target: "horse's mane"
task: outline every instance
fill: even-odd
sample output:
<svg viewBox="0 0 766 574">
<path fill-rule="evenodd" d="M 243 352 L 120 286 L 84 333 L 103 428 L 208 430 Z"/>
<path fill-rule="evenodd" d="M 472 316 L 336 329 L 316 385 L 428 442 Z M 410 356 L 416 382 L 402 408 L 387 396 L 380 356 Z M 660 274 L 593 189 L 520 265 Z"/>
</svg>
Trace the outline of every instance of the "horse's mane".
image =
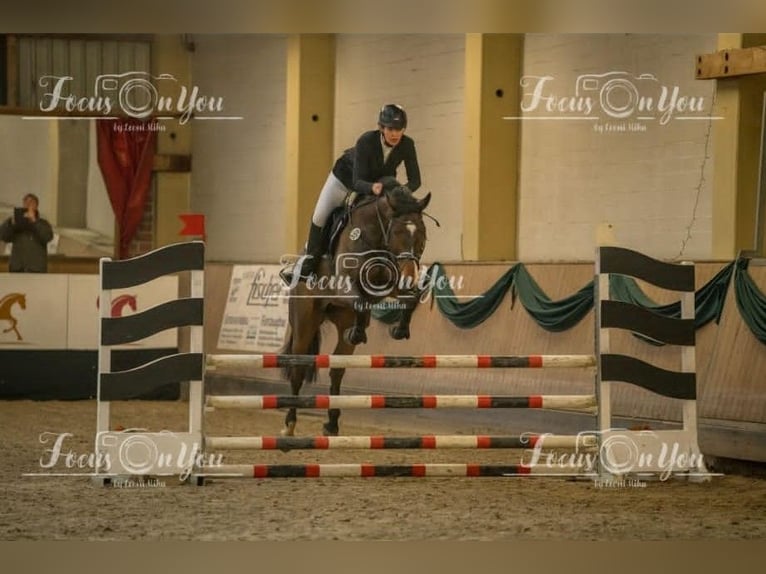
<svg viewBox="0 0 766 574">
<path fill-rule="evenodd" d="M 411 213 L 419 213 L 422 209 L 419 201 L 406 186 L 402 186 L 397 182 L 396 186 L 386 190 L 386 194 L 390 205 L 396 215 L 403 215 Z"/>
</svg>

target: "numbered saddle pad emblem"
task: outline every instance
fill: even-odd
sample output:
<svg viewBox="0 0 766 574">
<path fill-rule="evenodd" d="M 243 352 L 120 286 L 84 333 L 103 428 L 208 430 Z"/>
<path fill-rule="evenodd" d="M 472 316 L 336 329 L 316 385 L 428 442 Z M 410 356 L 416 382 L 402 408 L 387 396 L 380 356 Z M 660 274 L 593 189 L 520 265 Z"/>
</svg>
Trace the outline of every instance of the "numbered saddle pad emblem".
<svg viewBox="0 0 766 574">
<path fill-rule="evenodd" d="M 361 236 L 361 232 L 360 228 L 356 227 L 350 231 L 349 238 L 354 241 L 358 240 Z"/>
</svg>

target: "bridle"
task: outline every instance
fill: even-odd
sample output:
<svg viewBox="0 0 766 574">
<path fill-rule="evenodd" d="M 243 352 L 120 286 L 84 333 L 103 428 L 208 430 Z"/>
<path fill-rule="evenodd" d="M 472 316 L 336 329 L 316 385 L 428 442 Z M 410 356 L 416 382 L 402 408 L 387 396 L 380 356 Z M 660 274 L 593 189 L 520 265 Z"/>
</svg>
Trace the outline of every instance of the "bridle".
<svg viewBox="0 0 766 574">
<path fill-rule="evenodd" d="M 376 213 L 378 222 L 384 241 L 384 247 L 389 256 L 398 262 L 401 261 L 414 261 L 417 266 L 420 267 L 420 257 L 422 254 L 415 255 L 414 251 L 404 251 L 398 254 L 393 254 L 390 249 L 390 233 L 395 216 L 388 219 L 387 225 L 384 223 L 380 208 L 380 203 L 381 197 L 379 197 L 375 204 Z M 388 198 L 387 191 L 384 196 Z"/>
</svg>

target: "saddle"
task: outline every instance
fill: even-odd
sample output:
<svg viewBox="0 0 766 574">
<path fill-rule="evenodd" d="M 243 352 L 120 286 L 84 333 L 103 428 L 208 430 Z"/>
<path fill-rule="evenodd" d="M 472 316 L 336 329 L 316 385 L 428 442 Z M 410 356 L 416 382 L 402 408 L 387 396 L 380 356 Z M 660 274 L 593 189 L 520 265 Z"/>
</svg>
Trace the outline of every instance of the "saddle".
<svg viewBox="0 0 766 574">
<path fill-rule="evenodd" d="M 359 194 L 354 191 L 352 191 L 347 194 L 343 204 L 332 211 L 329 218 L 323 229 L 323 244 L 325 247 L 324 254 L 331 258 L 333 257 L 341 232 L 346 226 L 354 210 L 377 199 L 377 197 L 368 195 Z"/>
<path fill-rule="evenodd" d="M 360 194 L 354 191 L 350 191 L 346 196 L 345 200 L 343 205 L 335 209 L 330 215 L 323 231 L 323 243 L 325 247 L 325 254 L 332 258 L 335 253 L 335 249 L 341 232 L 348 222 L 353 211 L 358 208 L 378 200 L 376 195 Z M 392 176 L 384 176 L 379 180 L 383 185 L 383 192 L 386 193 L 400 185 L 397 179 Z"/>
</svg>

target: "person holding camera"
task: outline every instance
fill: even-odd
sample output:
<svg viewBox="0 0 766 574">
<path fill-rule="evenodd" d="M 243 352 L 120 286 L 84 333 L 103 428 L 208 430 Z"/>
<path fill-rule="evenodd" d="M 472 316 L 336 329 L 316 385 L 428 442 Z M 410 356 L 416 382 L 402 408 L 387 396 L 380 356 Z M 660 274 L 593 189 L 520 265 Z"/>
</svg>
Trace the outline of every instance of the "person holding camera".
<svg viewBox="0 0 766 574">
<path fill-rule="evenodd" d="M 9 269 L 10 272 L 40 273 L 47 273 L 47 245 L 53 238 L 53 231 L 49 222 L 41 217 L 38 210 L 39 200 L 37 196 L 31 193 L 24 196 L 23 201 L 23 207 L 14 209 L 14 216 L 6 220 L 0 227 L 0 241 L 12 244 Z"/>
</svg>

